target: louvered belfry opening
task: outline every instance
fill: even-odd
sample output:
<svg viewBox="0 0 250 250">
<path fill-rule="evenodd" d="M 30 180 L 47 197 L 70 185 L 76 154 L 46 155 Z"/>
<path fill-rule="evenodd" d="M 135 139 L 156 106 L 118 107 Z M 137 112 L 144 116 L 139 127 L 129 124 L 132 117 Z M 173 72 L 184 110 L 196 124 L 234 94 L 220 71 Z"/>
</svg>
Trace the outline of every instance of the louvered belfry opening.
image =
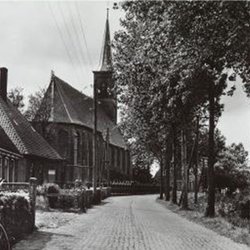
<svg viewBox="0 0 250 250">
<path fill-rule="evenodd" d="M 5 102 L 7 99 L 7 83 L 8 73 L 8 69 L 3 67 L 1 68 L 0 69 L 0 95 Z"/>
</svg>

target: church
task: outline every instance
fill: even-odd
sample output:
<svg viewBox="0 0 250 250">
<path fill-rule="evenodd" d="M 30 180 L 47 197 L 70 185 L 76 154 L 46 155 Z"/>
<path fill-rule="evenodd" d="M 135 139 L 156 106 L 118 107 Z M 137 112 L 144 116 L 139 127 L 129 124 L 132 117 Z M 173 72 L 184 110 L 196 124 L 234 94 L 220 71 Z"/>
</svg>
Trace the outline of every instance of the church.
<svg viewBox="0 0 250 250">
<path fill-rule="evenodd" d="M 104 183 L 110 180 L 121 179 L 130 179 L 132 172 L 130 161 L 130 154 L 126 144 L 117 124 L 117 101 L 116 94 L 113 89 L 113 74 L 111 44 L 110 39 L 109 21 L 107 16 L 105 31 L 103 50 L 101 56 L 101 66 L 99 70 L 93 72 L 94 76 L 94 84 L 96 89 L 94 98 L 89 97 L 76 89 L 68 83 L 61 79 L 53 73 L 44 97 L 32 123 L 35 128 L 60 155 L 64 161 L 63 167 L 54 172 L 50 171 L 49 175 L 54 181 L 60 184 L 73 182 L 77 179 L 81 180 L 85 183 L 91 183 L 93 176 L 93 156 L 94 100 L 96 100 L 96 120 L 97 126 L 96 147 L 97 156 L 96 161 L 96 175 L 99 183 Z"/>
</svg>

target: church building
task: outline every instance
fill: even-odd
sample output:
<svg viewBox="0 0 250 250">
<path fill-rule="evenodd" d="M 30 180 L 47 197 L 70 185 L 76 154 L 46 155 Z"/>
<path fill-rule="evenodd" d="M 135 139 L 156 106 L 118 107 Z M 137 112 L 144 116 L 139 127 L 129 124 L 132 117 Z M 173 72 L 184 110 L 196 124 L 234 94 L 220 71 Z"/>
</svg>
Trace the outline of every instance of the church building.
<svg viewBox="0 0 250 250">
<path fill-rule="evenodd" d="M 32 123 L 36 129 L 60 155 L 64 160 L 64 165 L 56 175 L 59 182 L 63 183 L 72 182 L 79 179 L 86 183 L 92 181 L 93 163 L 93 136 L 94 122 L 93 118 L 94 114 L 94 99 L 85 95 L 57 76 L 53 72 L 50 83 L 40 107 Z M 130 155 L 129 151 L 117 124 L 117 102 L 116 94 L 113 89 L 113 75 L 112 58 L 109 25 L 109 21 L 107 16 L 101 64 L 100 70 L 94 71 L 94 83 L 97 90 L 95 97 L 97 101 L 97 120 L 97 138 L 96 142 L 97 156 L 97 178 L 99 182 L 104 182 L 121 177 L 128 180 L 133 172 L 130 166 Z"/>
</svg>

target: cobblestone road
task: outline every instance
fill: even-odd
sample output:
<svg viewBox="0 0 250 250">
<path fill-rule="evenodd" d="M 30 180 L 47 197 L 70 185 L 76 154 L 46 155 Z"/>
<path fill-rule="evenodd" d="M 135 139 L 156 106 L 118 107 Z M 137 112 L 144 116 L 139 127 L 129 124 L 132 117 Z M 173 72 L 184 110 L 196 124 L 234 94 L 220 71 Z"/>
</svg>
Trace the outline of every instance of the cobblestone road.
<svg viewBox="0 0 250 250">
<path fill-rule="evenodd" d="M 147 196 L 113 197 L 105 200 L 105 205 L 98 206 L 89 210 L 87 214 L 83 214 L 74 219 L 66 225 L 58 228 L 44 231 L 39 231 L 33 234 L 26 240 L 21 241 L 15 246 L 14 250 L 115 250 L 196 250 L 245 250 L 250 249 L 244 245 L 237 244 L 225 237 L 220 236 L 214 232 L 194 223 L 190 222 L 168 210 L 160 204 L 155 202 L 156 196 Z"/>
</svg>

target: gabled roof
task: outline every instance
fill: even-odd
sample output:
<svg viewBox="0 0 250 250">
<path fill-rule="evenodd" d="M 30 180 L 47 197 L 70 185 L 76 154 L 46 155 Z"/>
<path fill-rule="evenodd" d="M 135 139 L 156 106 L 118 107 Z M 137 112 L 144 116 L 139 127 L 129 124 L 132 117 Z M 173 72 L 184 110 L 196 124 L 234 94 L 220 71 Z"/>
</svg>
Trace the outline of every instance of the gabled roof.
<svg viewBox="0 0 250 250">
<path fill-rule="evenodd" d="M 41 106 L 34 120 L 35 122 L 40 120 L 42 110 L 44 110 L 43 105 L 51 105 L 50 109 L 49 122 L 73 124 L 84 126 L 93 129 L 93 99 L 85 95 L 74 88 L 64 81 L 54 75 L 53 75 L 49 86 L 47 90 Z M 126 148 L 126 145 L 124 141 L 121 133 L 119 129 L 115 123 L 107 116 L 105 112 L 99 104 L 97 111 L 97 130 L 102 133 L 109 128 L 110 134 L 110 143 L 114 145 L 122 148 Z"/>
<path fill-rule="evenodd" d="M 35 130 L 30 124 L 17 109 L 13 106 L 9 100 L 5 102 L 0 96 L 0 127 L 4 132 L 12 143 L 21 155 L 25 155 L 34 156 L 48 159 L 53 160 L 63 160 L 60 156 L 45 140 L 42 136 L 38 134 Z"/>
</svg>

